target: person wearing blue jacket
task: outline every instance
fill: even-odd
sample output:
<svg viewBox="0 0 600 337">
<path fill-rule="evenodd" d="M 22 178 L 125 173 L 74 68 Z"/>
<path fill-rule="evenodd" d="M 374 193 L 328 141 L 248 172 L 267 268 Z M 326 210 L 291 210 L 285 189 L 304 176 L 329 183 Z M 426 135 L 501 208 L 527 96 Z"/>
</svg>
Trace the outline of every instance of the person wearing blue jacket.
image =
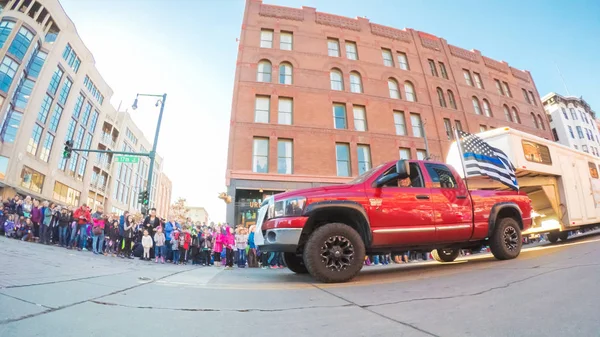
<svg viewBox="0 0 600 337">
<path fill-rule="evenodd" d="M 174 217 L 169 217 L 169 221 L 165 223 L 165 226 L 164 231 L 166 242 L 165 240 L 166 253 L 166 257 L 167 261 L 172 261 L 173 256 L 173 252 L 171 248 L 171 243 L 173 232 L 176 229 L 182 230 L 179 224 L 172 218 Z"/>
<path fill-rule="evenodd" d="M 121 257 L 124 257 L 123 252 L 123 247 L 125 243 L 125 240 L 123 240 L 125 236 L 125 220 L 130 212 L 126 211 L 119 218 L 119 245 L 117 248 L 118 255 Z"/>
</svg>

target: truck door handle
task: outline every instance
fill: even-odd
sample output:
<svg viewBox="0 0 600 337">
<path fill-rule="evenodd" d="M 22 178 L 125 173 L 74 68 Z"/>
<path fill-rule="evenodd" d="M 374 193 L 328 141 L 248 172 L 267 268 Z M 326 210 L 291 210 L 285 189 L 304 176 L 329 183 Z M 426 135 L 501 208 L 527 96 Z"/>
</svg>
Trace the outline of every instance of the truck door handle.
<svg viewBox="0 0 600 337">
<path fill-rule="evenodd" d="M 468 197 L 465 195 L 460 195 L 455 197 L 458 199 L 465 199 Z"/>
<path fill-rule="evenodd" d="M 429 195 L 416 195 L 416 199 L 430 199 Z"/>
</svg>

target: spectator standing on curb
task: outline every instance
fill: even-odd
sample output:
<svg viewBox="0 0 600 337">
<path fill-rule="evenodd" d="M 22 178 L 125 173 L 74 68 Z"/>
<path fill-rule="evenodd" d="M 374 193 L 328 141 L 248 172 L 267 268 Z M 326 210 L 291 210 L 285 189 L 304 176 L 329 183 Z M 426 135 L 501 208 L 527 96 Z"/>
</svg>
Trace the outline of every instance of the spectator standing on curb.
<svg viewBox="0 0 600 337">
<path fill-rule="evenodd" d="M 251 268 L 258 268 L 258 264 L 256 246 L 254 241 L 254 237 L 255 235 L 254 231 L 256 227 L 257 226 L 253 225 L 250 228 L 250 232 L 248 236 L 248 267 Z"/>
<path fill-rule="evenodd" d="M 119 244 L 117 247 L 117 253 L 118 253 L 120 257 L 124 257 L 123 251 L 123 247 L 125 234 L 125 221 L 127 218 L 130 212 L 126 211 L 119 218 Z"/>
<path fill-rule="evenodd" d="M 104 236 L 105 220 L 103 216 L 103 207 L 99 205 L 96 209 L 96 212 L 93 213 L 91 217 L 93 222 L 92 226 L 92 249 L 94 254 L 102 254 L 103 252 Z"/>
<path fill-rule="evenodd" d="M 160 220 L 156 215 L 156 208 L 151 208 L 150 210 L 150 214 L 144 219 L 143 226 L 143 230 L 147 230 L 151 239 L 153 238 L 154 232 L 156 228 L 160 225 Z M 150 253 L 150 257 L 152 258 L 154 254 L 153 250 Z"/>
<path fill-rule="evenodd" d="M 52 207 L 48 207 L 48 201 L 43 201 L 41 210 L 42 218 L 42 231 L 40 237 L 40 242 L 46 245 L 50 245 L 50 235 L 52 232 Z M 54 206 L 54 204 L 51 205 Z"/>
<path fill-rule="evenodd" d="M 213 244 L 214 260 L 215 266 L 220 267 L 221 265 L 221 254 L 223 250 L 223 234 L 221 233 L 221 229 L 220 225 L 217 225 L 214 232 L 213 237 Z"/>
<path fill-rule="evenodd" d="M 68 230 L 71 220 L 71 216 L 67 208 L 61 208 L 59 215 L 58 223 L 59 231 L 59 243 L 61 247 L 67 247 L 67 236 Z"/>
<path fill-rule="evenodd" d="M 231 231 L 231 227 L 227 226 L 225 228 L 225 235 L 223 239 L 223 244 L 224 248 L 226 251 L 226 268 L 229 269 L 233 268 L 234 253 L 233 253 L 235 246 L 235 238 Z"/>
<path fill-rule="evenodd" d="M 167 261 L 172 261 L 173 257 L 173 253 L 171 248 L 171 244 L 172 236 L 173 232 L 176 227 L 172 216 L 170 216 L 164 227 L 165 243 L 166 250 L 165 257 Z"/>
<path fill-rule="evenodd" d="M 126 257 L 133 260 L 132 251 L 132 244 L 135 237 L 135 229 L 134 231 L 136 225 L 134 219 L 132 215 L 128 214 L 125 220 L 124 229 L 124 237 L 122 246 L 123 248 L 122 253 L 123 253 L 122 257 Z"/>
<path fill-rule="evenodd" d="M 79 232 L 79 250 L 86 250 L 87 240 L 87 227 L 90 222 L 91 224 L 91 217 L 89 209 L 85 203 L 74 212 L 74 217 L 77 222 L 77 229 Z"/>
<path fill-rule="evenodd" d="M 165 235 L 162 231 L 162 227 L 158 227 L 156 232 L 154 235 L 155 259 L 155 263 L 159 263 L 159 256 L 160 258 L 160 262 L 163 263 L 165 262 Z"/>
<path fill-rule="evenodd" d="M 31 218 L 33 226 L 33 237 L 39 238 L 41 234 L 40 227 L 42 223 L 42 218 L 43 214 L 41 212 L 42 205 L 39 204 L 38 200 L 31 200 L 31 197 L 27 196 L 25 200 L 25 203 L 23 207 L 23 211 L 25 218 Z"/>
<path fill-rule="evenodd" d="M 236 234 L 235 238 L 235 242 L 237 250 L 237 264 L 239 268 L 245 268 L 246 264 L 246 249 L 248 245 L 247 243 L 248 239 L 248 235 L 246 235 L 246 229 L 242 227 L 239 227 Z"/>
<path fill-rule="evenodd" d="M 142 241 L 143 251 L 143 257 L 140 259 L 149 261 L 150 260 L 150 256 L 149 252 L 152 247 L 152 239 L 149 234 L 148 230 L 145 229 L 143 233 Z"/>
</svg>

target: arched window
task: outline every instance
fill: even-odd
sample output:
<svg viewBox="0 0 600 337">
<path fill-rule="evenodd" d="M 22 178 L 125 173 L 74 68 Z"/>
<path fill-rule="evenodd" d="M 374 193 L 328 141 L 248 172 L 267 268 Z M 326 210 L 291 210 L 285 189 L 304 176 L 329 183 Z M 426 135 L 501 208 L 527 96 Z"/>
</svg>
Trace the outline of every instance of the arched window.
<svg viewBox="0 0 600 337">
<path fill-rule="evenodd" d="M 451 108 L 456 109 L 457 109 L 456 101 L 452 91 L 450 90 L 447 91 L 449 104 Z"/>
<path fill-rule="evenodd" d="M 389 78 L 388 81 L 388 85 L 390 98 L 399 99 L 401 98 L 401 96 L 399 92 L 398 84 L 396 80 L 392 78 Z"/>
<path fill-rule="evenodd" d="M 330 79 L 331 89 L 333 90 L 342 91 L 344 90 L 344 86 L 342 73 L 340 70 L 336 69 L 332 69 L 330 73 Z"/>
<path fill-rule="evenodd" d="M 437 92 L 439 103 L 441 107 L 446 107 L 446 103 L 443 90 L 439 87 L 436 88 Z"/>
<path fill-rule="evenodd" d="M 292 83 L 292 65 L 288 63 L 281 63 L 279 69 L 279 82 L 280 84 L 284 84 L 291 85 Z"/>
<path fill-rule="evenodd" d="M 404 84 L 405 96 L 407 101 L 416 102 L 417 100 L 416 95 L 414 91 L 414 87 L 412 83 L 408 81 L 407 80 Z"/>
<path fill-rule="evenodd" d="M 530 114 L 533 120 L 535 128 L 538 129 L 540 128 L 538 124 L 538 122 L 534 113 L 532 111 Z"/>
<path fill-rule="evenodd" d="M 513 120 L 509 110 L 508 106 L 504 105 L 503 108 L 506 120 L 510 122 L 513 122 Z"/>
<path fill-rule="evenodd" d="M 257 77 L 257 81 L 260 82 L 271 82 L 271 76 L 272 68 L 271 63 L 267 60 L 263 60 L 258 63 Z"/>
<path fill-rule="evenodd" d="M 472 100 L 474 110 L 477 115 L 481 115 L 482 114 L 481 109 L 478 98 L 474 96 L 473 95 Z"/>
<path fill-rule="evenodd" d="M 545 128 L 545 125 L 541 116 L 541 115 L 538 114 L 538 118 L 539 124 L 543 130 L 547 130 Z"/>
<path fill-rule="evenodd" d="M 483 107 L 485 116 L 490 117 L 494 116 L 491 110 L 489 102 L 485 99 L 483 99 Z"/>
<path fill-rule="evenodd" d="M 351 88 L 350 86 L 350 91 L 354 93 L 362 93 L 363 91 L 360 73 L 354 71 L 350 73 L 350 82 Z"/>
<path fill-rule="evenodd" d="M 513 121 L 517 123 L 521 124 L 521 122 L 517 109 L 514 107 L 512 107 L 511 111 L 512 113 Z"/>
</svg>

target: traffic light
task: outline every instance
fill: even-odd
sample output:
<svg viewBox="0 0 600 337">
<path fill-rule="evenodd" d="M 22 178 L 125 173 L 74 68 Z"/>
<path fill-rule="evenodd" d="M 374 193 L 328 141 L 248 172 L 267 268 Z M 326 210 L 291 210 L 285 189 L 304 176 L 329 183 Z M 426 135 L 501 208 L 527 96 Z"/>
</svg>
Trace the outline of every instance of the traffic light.
<svg viewBox="0 0 600 337">
<path fill-rule="evenodd" d="M 69 159 L 70 157 L 71 159 L 71 155 L 73 148 L 73 144 L 74 144 L 73 140 L 68 140 L 64 143 L 64 147 L 63 158 Z"/>
<path fill-rule="evenodd" d="M 146 191 L 141 191 L 138 196 L 138 203 L 142 204 L 144 199 L 144 192 Z"/>
<path fill-rule="evenodd" d="M 149 195 L 148 191 L 141 191 L 138 197 L 138 203 L 143 204 L 141 205 L 147 206 L 149 203 Z"/>
</svg>

